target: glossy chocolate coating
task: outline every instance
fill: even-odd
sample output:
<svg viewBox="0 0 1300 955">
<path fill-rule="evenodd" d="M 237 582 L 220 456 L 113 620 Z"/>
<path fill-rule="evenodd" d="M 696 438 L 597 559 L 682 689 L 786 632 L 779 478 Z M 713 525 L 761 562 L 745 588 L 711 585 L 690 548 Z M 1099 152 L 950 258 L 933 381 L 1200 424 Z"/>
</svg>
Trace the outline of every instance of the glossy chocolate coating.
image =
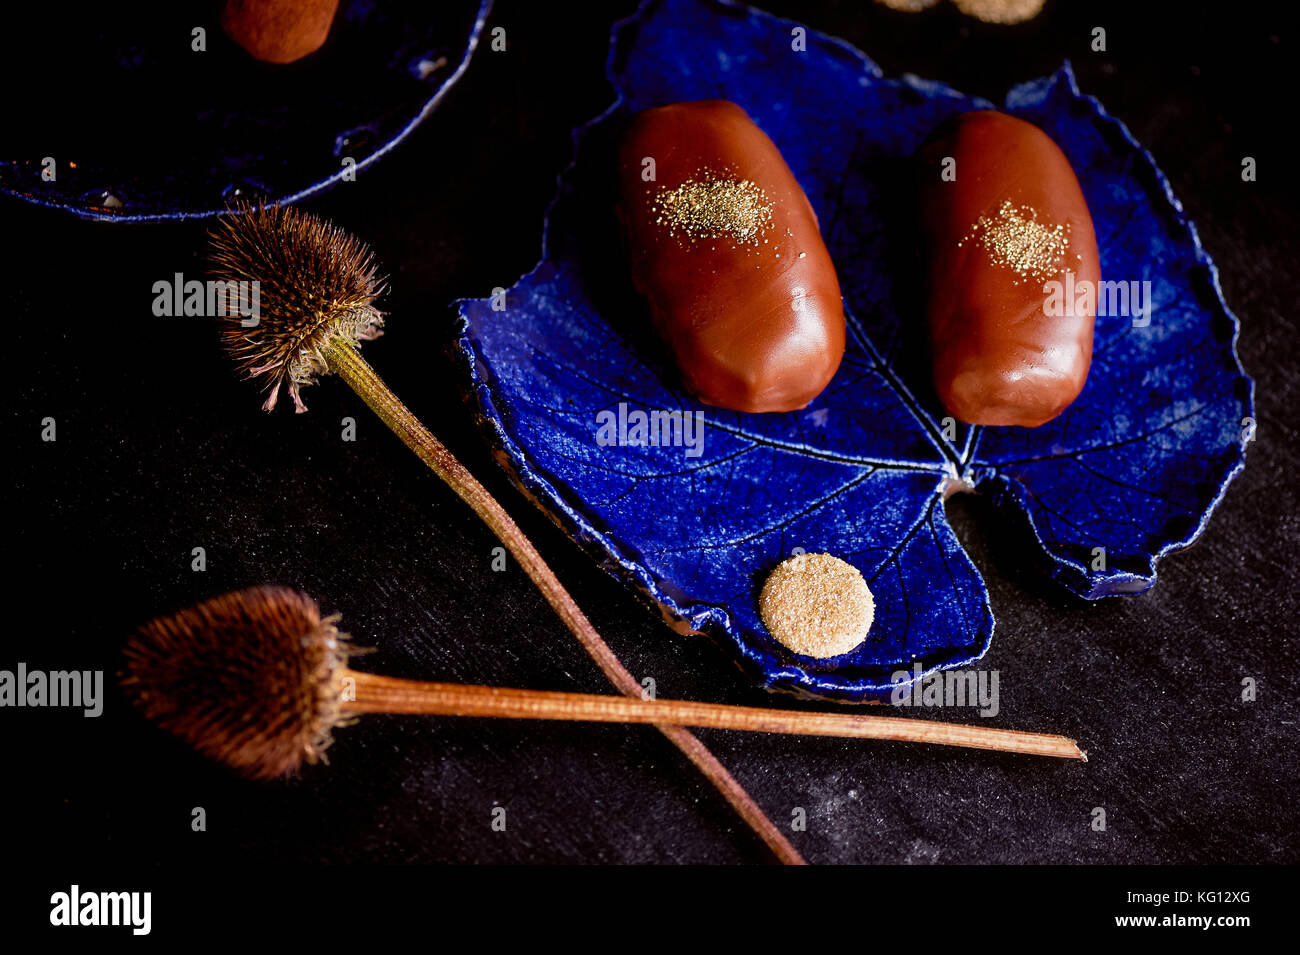
<svg viewBox="0 0 1300 955">
<path fill-rule="evenodd" d="M 291 63 L 316 51 L 325 43 L 340 0 L 226 0 L 222 11 L 221 22 L 226 34 L 257 59 L 278 64 Z"/>
<path fill-rule="evenodd" d="M 648 302 L 655 327 L 671 349 L 687 388 L 706 403 L 746 412 L 788 411 L 804 407 L 825 388 L 839 366 L 846 343 L 840 287 L 811 206 L 775 145 L 734 102 L 717 100 L 671 104 L 637 114 L 624 134 L 619 155 L 619 211 L 633 283 Z M 699 182 L 711 175 L 733 183 L 752 183 L 770 204 L 770 218 L 749 242 L 728 237 L 701 238 L 665 225 L 661 198 L 686 183 Z M 643 179 L 647 158 L 654 160 L 654 182 Z"/>
<path fill-rule="evenodd" d="M 1072 271 L 1075 284 L 1087 280 L 1096 288 L 1100 275 L 1094 230 L 1087 204 L 1068 160 L 1051 138 L 1032 124 L 993 110 L 965 113 L 939 127 L 921 148 L 921 223 L 926 239 L 928 266 L 928 316 L 935 388 L 943 404 L 954 417 L 971 424 L 1037 426 L 1056 417 L 1078 396 L 1085 383 L 1091 360 L 1095 304 L 1065 316 L 1047 314 L 1047 281 L 1065 282 L 1065 271 Z M 1040 225 L 1064 226 L 1069 245 L 1052 267 L 1017 271 L 993 255 L 971 234 L 981 217 L 995 217 L 1008 200 L 1016 208 L 1033 210 Z M 955 181 L 944 181 L 941 175 L 945 156 L 955 160 Z"/>
</svg>

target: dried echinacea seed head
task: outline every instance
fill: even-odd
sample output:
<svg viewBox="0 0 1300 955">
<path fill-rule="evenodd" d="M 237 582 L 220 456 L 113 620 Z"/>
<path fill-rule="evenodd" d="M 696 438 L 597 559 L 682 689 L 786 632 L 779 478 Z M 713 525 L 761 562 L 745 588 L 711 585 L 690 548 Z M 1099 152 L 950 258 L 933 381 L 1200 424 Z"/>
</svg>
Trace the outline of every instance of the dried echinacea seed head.
<svg viewBox="0 0 1300 955">
<path fill-rule="evenodd" d="M 298 411 L 306 411 L 299 390 L 330 370 L 322 353 L 333 338 L 354 344 L 376 338 L 382 333 L 383 315 L 373 304 L 385 289 L 370 248 L 330 222 L 293 207 L 277 205 L 254 207 L 242 203 L 218 219 L 210 231 L 210 270 L 215 279 L 228 283 L 252 283 L 258 290 L 257 320 L 249 324 L 231 309 L 221 316 L 221 333 L 226 346 L 244 376 L 264 380 L 268 394 L 264 408 L 272 411 L 284 386 Z"/>
<path fill-rule="evenodd" d="M 287 588 L 265 585 L 215 597 L 170 616 L 157 618 L 143 626 L 127 644 L 123 690 L 144 716 L 204 754 L 254 778 L 268 779 L 296 771 L 302 764 L 320 760 L 342 718 L 339 677 L 356 648 L 336 628 L 337 617 L 322 617 L 316 603 L 306 595 Z"/>
<path fill-rule="evenodd" d="M 874 618 L 874 599 L 858 568 L 827 553 L 798 554 L 779 564 L 768 577 L 760 595 L 760 611 L 763 622 L 773 637 L 795 653 L 816 658 L 828 658 L 849 652 L 864 640 Z"/>
</svg>

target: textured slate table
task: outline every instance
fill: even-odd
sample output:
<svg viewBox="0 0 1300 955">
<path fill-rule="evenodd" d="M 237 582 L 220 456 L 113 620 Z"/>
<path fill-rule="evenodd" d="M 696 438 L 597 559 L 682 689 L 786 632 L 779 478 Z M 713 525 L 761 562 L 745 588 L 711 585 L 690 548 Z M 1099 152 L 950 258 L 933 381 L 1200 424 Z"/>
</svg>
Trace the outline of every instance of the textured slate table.
<svg viewBox="0 0 1300 955">
<path fill-rule="evenodd" d="M 1070 5 L 1056 0 L 1036 23 L 1013 31 L 982 26 L 950 9 L 910 18 L 861 1 L 764 5 L 861 46 L 891 74 L 909 71 L 991 98 L 1072 58 L 1083 90 L 1098 96 L 1160 161 L 1220 266 L 1226 299 L 1242 320 L 1241 358 L 1257 383 L 1259 429 L 1246 466 L 1196 547 L 1166 559 L 1150 594 L 1084 605 L 1034 576 L 1026 541 L 1005 538 L 980 500 L 956 498 L 948 509 L 990 588 L 998 626 L 984 666 L 1001 671 L 1001 725 L 1077 736 L 1092 758 L 1087 765 L 899 745 L 701 733 L 778 823 L 805 807 L 809 829 L 792 837 L 812 862 L 1298 862 L 1297 818 L 1297 515 L 1297 190 L 1275 124 L 1295 40 L 1254 9 L 1179 4 L 1173 14 L 1119 3 Z M 116 669 L 121 638 L 145 618 L 220 591 L 268 580 L 304 587 L 375 653 L 364 666 L 398 676 L 606 693 L 603 680 L 516 566 L 493 573 L 491 534 L 335 381 L 306 392 L 310 415 L 262 415 L 255 391 L 234 379 L 206 321 L 152 317 L 152 282 L 200 269 L 201 227 L 96 225 L 6 200 L 0 207 L 9 240 L 0 295 L 11 340 L 6 418 L 10 622 L 1 667 Z M 764 862 L 769 856 L 683 758 L 652 729 L 378 717 L 341 733 L 328 765 L 284 785 L 249 785 L 201 762 L 133 717 L 114 693 L 99 720 L 59 711 L 7 710 L 3 749 L 23 781 L 7 787 L 22 825 L 17 846 L 105 861 L 417 861 Z M 461 87 L 391 158 L 309 205 L 371 241 L 392 277 L 389 333 L 365 352 L 393 387 L 506 503 L 634 674 L 655 677 L 659 695 L 749 704 L 783 703 L 749 687 L 724 652 L 703 639 L 676 635 L 591 563 L 508 485 L 472 429 L 442 349 L 452 326 L 448 301 L 508 285 L 538 258 L 542 215 L 570 151 L 569 131 L 609 102 L 603 72 L 608 24 L 630 4 L 600 16 L 559 13 L 501 0 L 490 24 L 507 28 L 507 52 L 480 51 Z M 1108 54 L 1090 52 L 1091 27 L 1107 29 Z M 1258 159 L 1259 181 L 1241 182 L 1241 157 Z M 57 442 L 39 441 L 44 416 L 58 420 Z M 206 548 L 207 572 L 190 571 L 192 547 Z M 1259 682 L 1256 702 L 1239 700 L 1244 676 Z M 193 807 L 207 810 L 207 833 L 190 831 Z M 343 416 L 358 420 L 356 443 L 341 441 Z M 493 807 L 507 807 L 507 831 L 491 830 Z M 1095 806 L 1107 809 L 1107 831 L 1089 827 Z"/>
</svg>

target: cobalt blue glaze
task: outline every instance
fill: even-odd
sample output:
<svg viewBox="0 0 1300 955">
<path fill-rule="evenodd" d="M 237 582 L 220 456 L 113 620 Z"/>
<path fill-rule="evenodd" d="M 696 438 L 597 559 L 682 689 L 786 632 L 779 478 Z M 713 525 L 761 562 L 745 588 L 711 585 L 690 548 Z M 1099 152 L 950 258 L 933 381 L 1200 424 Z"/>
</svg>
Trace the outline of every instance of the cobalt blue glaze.
<svg viewBox="0 0 1300 955">
<path fill-rule="evenodd" d="M 150 2 L 113 11 L 110 18 L 84 18 L 60 27 L 59 71 L 64 83 L 47 87 L 42 80 L 53 68 L 47 51 L 30 44 L 10 67 L 42 92 L 31 127 L 26 145 L 38 155 L 0 155 L 0 192 L 103 221 L 152 221 L 208 217 L 223 212 L 232 196 L 293 203 L 343 180 L 342 156 L 351 156 L 359 173 L 397 145 L 436 108 L 469 65 L 493 0 L 460 0 L 456 3 L 343 1 L 322 49 L 290 65 L 257 62 L 222 34 L 215 3 L 197 14 L 188 3 Z M 191 50 L 191 29 L 205 27 L 207 51 Z M 47 155 L 57 159 L 55 180 L 43 180 L 41 163 Z M 107 193 L 122 201 L 119 208 L 104 205 Z"/>
<path fill-rule="evenodd" d="M 1098 319 L 1094 364 L 1084 393 L 1060 419 L 1036 429 L 948 427 L 930 385 L 911 199 L 912 155 L 929 130 L 954 113 L 991 105 L 915 77 L 890 80 L 858 50 L 809 30 L 805 53 L 791 50 L 792 23 L 740 6 L 701 0 L 661 0 L 615 28 L 608 73 L 620 98 L 606 113 L 575 133 L 575 157 L 547 218 L 544 260 L 500 299 L 462 301 L 460 348 L 486 430 L 517 481 L 612 572 L 641 590 L 677 622 L 729 640 L 748 669 L 770 689 L 845 702 L 887 698 L 893 674 L 920 662 L 923 673 L 970 664 L 986 652 L 994 628 L 987 589 L 944 518 L 944 490 L 974 486 L 1032 529 L 1056 580 L 1083 597 L 1134 592 L 1152 586 L 1157 558 L 1192 541 L 1243 462 L 1254 395 L 1235 353 L 1236 320 L 1222 300 L 1213 265 L 1153 160 L 1095 100 L 1080 95 L 1069 67 L 1011 91 L 1003 108 L 1043 127 L 1064 148 L 1080 178 L 1096 224 L 1103 277 L 1152 281 L 1155 308 L 1146 328 L 1120 317 Z M 735 100 L 774 139 L 814 206 L 841 280 L 851 332 L 844 363 L 826 391 L 804 411 L 752 416 L 703 406 L 685 394 L 628 281 L 612 217 L 612 147 L 628 114 L 664 103 L 713 97 Z M 758 618 L 757 596 L 767 572 L 796 548 L 834 553 L 860 568 L 876 596 L 876 620 L 866 641 L 850 654 L 823 661 L 794 656 L 769 637 Z M 706 424 L 699 456 L 680 446 L 600 446 L 599 412 L 623 410 L 699 412 Z"/>
</svg>

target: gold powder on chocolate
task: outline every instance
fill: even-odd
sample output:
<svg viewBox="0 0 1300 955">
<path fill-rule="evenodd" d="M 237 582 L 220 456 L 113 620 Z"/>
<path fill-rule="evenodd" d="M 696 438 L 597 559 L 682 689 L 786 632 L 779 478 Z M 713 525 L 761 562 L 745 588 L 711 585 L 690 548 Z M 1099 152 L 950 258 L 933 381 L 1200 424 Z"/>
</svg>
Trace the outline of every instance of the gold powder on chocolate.
<svg viewBox="0 0 1300 955">
<path fill-rule="evenodd" d="M 1058 275 L 1069 246 L 1069 224 L 1048 225 L 1038 222 L 1036 211 L 1028 206 L 1017 206 L 1005 199 L 994 214 L 981 216 L 957 245 L 961 247 L 966 241 L 973 241 L 983 248 L 992 262 L 1017 273 L 1016 285 L 1030 279 L 1045 281 Z"/>
<path fill-rule="evenodd" d="M 798 554 L 782 562 L 769 575 L 760 594 L 760 613 L 764 624 L 773 637 L 795 653 L 818 658 L 834 657 L 849 652 L 864 640 L 874 618 L 874 599 L 858 568 L 827 553 Z"/>
<path fill-rule="evenodd" d="M 771 226 L 773 203 L 754 181 L 720 177 L 709 170 L 703 170 L 698 178 L 688 180 L 675 188 L 662 190 L 653 198 L 651 207 L 656 216 L 656 222 L 666 227 L 670 235 L 692 242 L 702 239 L 730 238 L 739 243 L 758 244 L 758 237 Z"/>
</svg>

